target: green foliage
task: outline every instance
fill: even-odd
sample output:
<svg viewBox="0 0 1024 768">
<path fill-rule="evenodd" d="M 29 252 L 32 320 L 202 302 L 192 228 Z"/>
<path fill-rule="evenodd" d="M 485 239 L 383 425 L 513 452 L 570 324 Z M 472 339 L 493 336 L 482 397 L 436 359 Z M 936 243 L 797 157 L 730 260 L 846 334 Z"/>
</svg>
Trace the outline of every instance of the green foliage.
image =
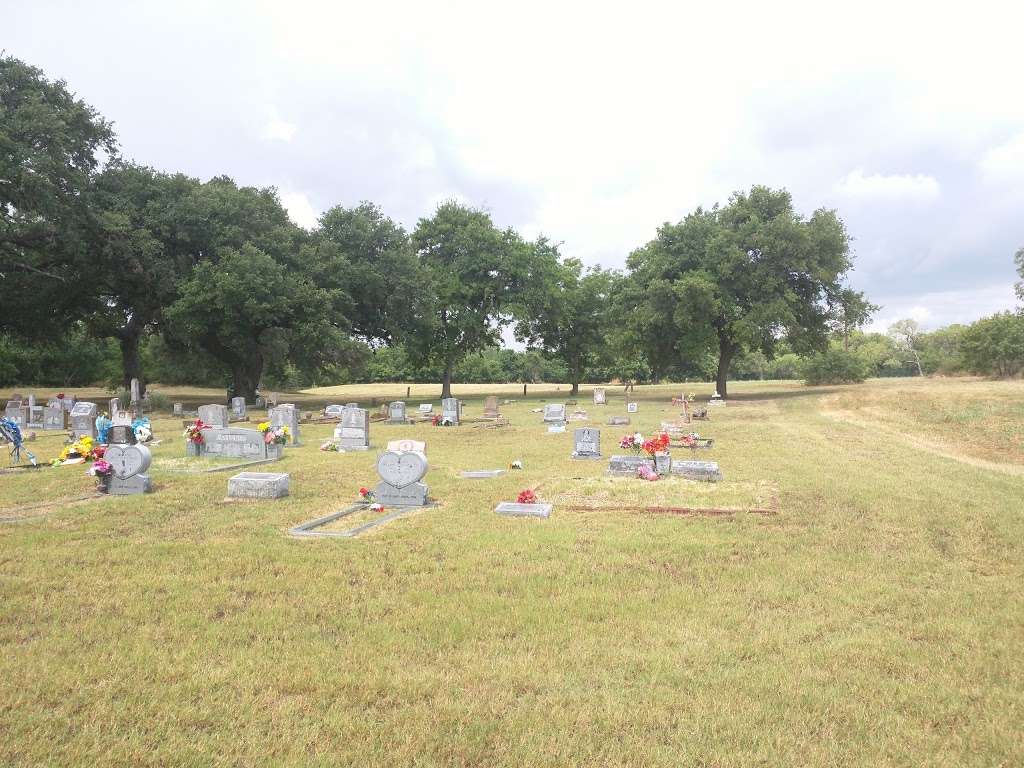
<svg viewBox="0 0 1024 768">
<path fill-rule="evenodd" d="M 172 408 L 172 403 L 169 396 L 161 392 L 150 390 L 148 392 L 149 406 L 153 411 L 160 412 L 169 412 Z"/>
<path fill-rule="evenodd" d="M 1018 313 L 1002 312 L 976 322 L 963 332 L 961 351 L 966 368 L 972 372 L 987 375 L 1005 377 L 1018 375 L 1024 371 L 1024 315 Z"/>
<path fill-rule="evenodd" d="M 824 352 L 805 358 L 801 370 L 805 383 L 809 385 L 862 383 L 870 373 L 869 366 L 861 356 L 853 352 L 848 351 L 837 345 L 832 345 Z"/>
<path fill-rule="evenodd" d="M 85 329 L 79 325 L 72 325 L 68 330 L 55 334 L 52 338 L 33 341 L 28 341 L 8 335 L 0 335 L 0 385 L 12 385 L 33 384 L 59 387 L 88 386 L 104 382 L 111 371 L 117 370 L 118 364 L 117 346 L 107 340 L 98 340 L 88 335 Z"/>
</svg>

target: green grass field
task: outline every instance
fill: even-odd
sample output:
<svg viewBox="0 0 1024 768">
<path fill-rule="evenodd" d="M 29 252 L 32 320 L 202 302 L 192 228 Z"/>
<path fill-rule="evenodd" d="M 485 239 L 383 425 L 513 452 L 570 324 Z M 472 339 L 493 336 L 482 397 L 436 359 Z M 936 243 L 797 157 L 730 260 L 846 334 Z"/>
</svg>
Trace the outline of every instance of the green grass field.
<svg viewBox="0 0 1024 768">
<path fill-rule="evenodd" d="M 518 401 L 502 408 L 513 424 L 505 429 L 371 425 L 374 447 L 401 436 L 425 440 L 431 467 L 426 480 L 438 505 L 354 539 L 292 539 L 283 532 L 300 522 L 341 509 L 376 480 L 374 452 L 340 455 L 316 450 L 331 426 L 303 425 L 304 444 L 261 470 L 290 472 L 292 495 L 277 502 L 225 503 L 228 473 L 186 474 L 180 419 L 157 418 L 153 493 L 143 498 L 92 498 L 92 482 L 79 465 L 0 475 L 0 765 L 835 766 L 1024 766 L 1024 384 L 960 380 L 886 380 L 853 387 L 811 388 L 784 382 L 732 383 L 730 405 L 692 427 L 717 445 L 693 458 L 719 461 L 726 479 L 715 485 L 673 479 L 651 484 L 605 477 L 606 462 L 572 462 L 572 431 L 549 435 L 532 409 L 567 396 L 567 387 L 485 387 L 455 387 L 472 418 L 490 391 Z M 610 456 L 628 428 L 648 433 L 673 414 L 668 386 L 636 388 L 640 409 L 631 428 L 603 426 L 606 416 L 626 413 L 621 388 L 609 388 L 609 406 L 593 406 L 588 388 L 577 398 L 602 431 L 602 452 Z M 287 397 L 310 409 L 326 402 L 386 402 L 407 392 L 398 384 L 330 388 Z M 529 486 L 556 508 L 549 520 L 500 518 L 491 509 Z M 639 506 L 762 508 L 775 514 L 685 515 L 621 510 Z M 492 480 L 461 480 L 460 470 L 506 467 L 515 458 L 526 468 Z M 222 393 L 156 387 L 192 405 L 224 398 Z M 44 460 L 57 454 L 61 439 L 46 434 L 29 446 Z M 438 386 L 413 385 L 410 404 L 437 399 Z M 706 397 L 711 387 L 684 385 Z"/>
</svg>

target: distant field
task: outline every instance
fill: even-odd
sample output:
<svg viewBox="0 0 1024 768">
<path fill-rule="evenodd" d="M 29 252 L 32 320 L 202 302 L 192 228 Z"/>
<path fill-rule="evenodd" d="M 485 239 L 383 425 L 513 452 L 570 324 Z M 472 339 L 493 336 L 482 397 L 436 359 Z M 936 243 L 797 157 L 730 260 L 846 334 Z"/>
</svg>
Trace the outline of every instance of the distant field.
<svg viewBox="0 0 1024 768">
<path fill-rule="evenodd" d="M 732 382 L 730 404 L 693 428 L 717 444 L 692 458 L 719 461 L 726 478 L 718 484 L 609 478 L 605 462 L 571 461 L 572 433 L 548 434 L 533 409 L 567 396 L 568 386 L 483 385 L 454 385 L 473 418 L 488 393 L 506 399 L 510 428 L 371 425 L 374 447 L 401 436 L 427 441 L 428 484 L 439 505 L 355 539 L 295 540 L 284 535 L 290 526 L 349 506 L 361 485 L 374 485 L 376 452 L 340 455 L 317 451 L 331 425 L 302 425 L 304 444 L 265 469 L 289 472 L 293 495 L 277 502 L 225 503 L 227 474 L 172 472 L 203 466 L 185 460 L 180 419 L 158 416 L 152 493 L 144 498 L 95 498 L 82 466 L 0 473 L 0 765 L 913 766 L 1023 766 L 1024 660 L 1024 382 L 903 379 L 812 389 L 795 382 Z M 640 410 L 629 427 L 606 427 L 606 416 L 626 414 L 622 387 L 609 387 L 609 406 L 593 406 L 589 386 L 578 397 L 610 456 L 627 429 L 649 434 L 675 413 L 669 398 L 682 390 L 710 394 L 706 384 L 636 387 Z M 326 388 L 286 396 L 312 409 L 326 402 L 382 402 L 407 396 L 404 384 Z M 528 487 L 556 507 L 550 520 L 500 519 L 491 509 Z M 153 387 L 191 405 L 224 399 L 223 391 Z M 492 480 L 462 480 L 464 469 L 506 468 L 516 458 L 525 468 Z M 45 434 L 29 446 L 45 461 L 60 451 L 61 438 Z M 729 515 L 656 513 L 643 507 L 738 509 Z M 439 404 L 439 385 L 418 384 L 407 399 Z M 372 518 L 361 512 L 335 529 Z"/>
</svg>

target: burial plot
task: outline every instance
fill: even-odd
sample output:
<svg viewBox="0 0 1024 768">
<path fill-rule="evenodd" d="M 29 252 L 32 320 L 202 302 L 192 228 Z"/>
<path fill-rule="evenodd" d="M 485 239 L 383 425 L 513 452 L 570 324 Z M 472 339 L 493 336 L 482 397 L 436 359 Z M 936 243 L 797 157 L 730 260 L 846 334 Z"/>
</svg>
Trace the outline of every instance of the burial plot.
<svg viewBox="0 0 1024 768">
<path fill-rule="evenodd" d="M 97 413 L 97 407 L 95 403 L 82 401 L 76 403 L 70 414 L 72 438 L 77 441 L 80 437 L 87 436 L 95 440 L 97 437 L 96 421 Z"/>
<path fill-rule="evenodd" d="M 357 407 L 345 407 L 341 414 L 341 422 L 334 430 L 334 437 L 339 447 L 345 450 L 367 450 L 369 446 L 369 428 L 370 420 L 368 411 Z"/>
<path fill-rule="evenodd" d="M 606 394 L 604 388 L 595 388 L 593 391 L 593 401 L 595 405 L 606 405 Z"/>
<path fill-rule="evenodd" d="M 229 426 L 229 421 L 228 410 L 226 406 L 219 404 L 207 404 L 199 407 L 198 412 L 199 419 L 206 424 L 213 427 L 226 428 Z"/>
<path fill-rule="evenodd" d="M 381 480 L 377 485 L 374 493 L 375 501 L 385 507 L 416 507 L 426 505 L 428 489 L 426 485 L 420 481 L 428 470 L 427 458 L 422 451 L 402 451 L 388 450 L 379 456 L 377 462 L 377 470 Z"/>
<path fill-rule="evenodd" d="M 145 474 L 151 463 L 152 458 L 149 448 L 143 445 L 133 445 L 109 444 L 103 457 L 111 464 L 112 473 L 109 483 L 108 492 L 113 495 L 132 495 L 150 492 L 152 488 L 149 476 Z"/>
<path fill-rule="evenodd" d="M 277 427 L 286 426 L 290 433 L 289 437 L 290 445 L 295 446 L 301 445 L 299 426 L 299 412 L 294 404 L 284 404 L 271 408 L 269 413 L 270 422 L 272 427 Z"/>
<path fill-rule="evenodd" d="M 232 411 L 235 418 L 241 420 L 246 418 L 247 414 L 247 407 L 245 397 L 233 397 L 231 400 Z"/>
<path fill-rule="evenodd" d="M 574 430 L 574 450 L 572 454 L 572 458 L 577 459 L 601 459 L 600 444 L 600 430 L 592 428 L 581 428 Z"/>
<path fill-rule="evenodd" d="M 497 396 L 488 396 L 485 402 L 483 414 L 483 417 L 487 419 L 495 419 L 500 418 L 500 413 L 498 407 Z"/>
<path fill-rule="evenodd" d="M 388 423 L 395 424 L 407 424 L 406 409 L 406 405 L 404 401 L 393 401 L 388 407 Z"/>
<path fill-rule="evenodd" d="M 461 404 L 459 400 L 455 398 L 444 398 L 441 403 L 442 407 L 442 421 L 443 421 L 455 426 L 459 425 L 461 413 Z"/>
<path fill-rule="evenodd" d="M 281 498 L 289 495 L 289 488 L 290 476 L 286 473 L 271 473 L 243 472 L 228 479 L 228 498 L 274 499 Z"/>
</svg>

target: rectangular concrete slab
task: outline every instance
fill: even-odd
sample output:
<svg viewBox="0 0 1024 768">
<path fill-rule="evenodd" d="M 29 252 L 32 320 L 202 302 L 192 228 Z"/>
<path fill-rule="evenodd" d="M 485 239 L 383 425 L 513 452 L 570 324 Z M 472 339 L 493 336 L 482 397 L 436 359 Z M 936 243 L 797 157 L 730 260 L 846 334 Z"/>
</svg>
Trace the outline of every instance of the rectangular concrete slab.
<svg viewBox="0 0 1024 768">
<path fill-rule="evenodd" d="M 525 504 L 506 502 L 502 502 L 495 508 L 495 512 L 502 515 L 516 517 L 532 517 L 549 518 L 553 508 L 551 504 L 543 503 Z"/>
</svg>

